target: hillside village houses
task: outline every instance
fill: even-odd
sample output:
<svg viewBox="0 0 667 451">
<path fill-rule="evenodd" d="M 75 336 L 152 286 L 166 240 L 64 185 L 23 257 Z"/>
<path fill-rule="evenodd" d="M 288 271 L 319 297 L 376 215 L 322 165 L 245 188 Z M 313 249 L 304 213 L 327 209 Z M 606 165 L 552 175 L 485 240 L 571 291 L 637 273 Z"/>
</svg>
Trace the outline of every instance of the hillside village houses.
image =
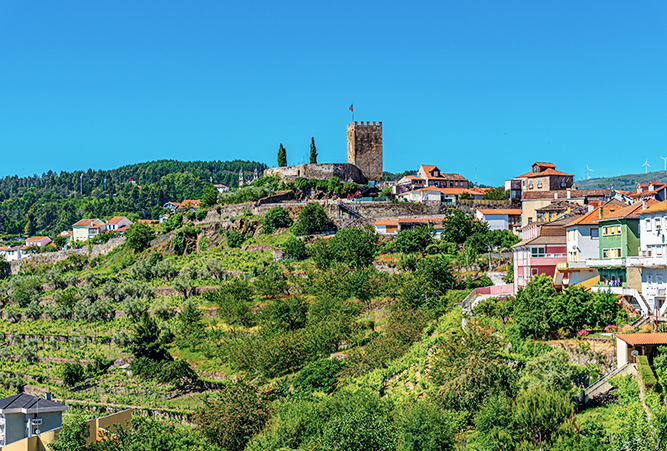
<svg viewBox="0 0 667 451">
<path fill-rule="evenodd" d="M 521 220 L 521 208 L 510 208 L 506 209 L 502 208 L 496 209 L 482 209 L 478 208 L 476 211 L 476 218 L 481 221 L 485 221 L 488 225 L 490 230 L 514 230 L 515 226 L 520 226 Z"/>
</svg>

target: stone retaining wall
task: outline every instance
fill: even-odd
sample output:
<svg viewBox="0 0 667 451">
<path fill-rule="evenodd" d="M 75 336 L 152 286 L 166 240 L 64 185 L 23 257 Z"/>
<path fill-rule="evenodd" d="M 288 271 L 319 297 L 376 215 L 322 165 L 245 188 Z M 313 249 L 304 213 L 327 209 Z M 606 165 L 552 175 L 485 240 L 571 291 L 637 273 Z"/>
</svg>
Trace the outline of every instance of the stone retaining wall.
<svg viewBox="0 0 667 451">
<path fill-rule="evenodd" d="M 19 260 L 11 261 L 11 274 L 14 275 L 18 274 L 21 268 L 26 265 L 31 266 L 46 264 L 53 264 L 64 260 L 71 255 L 86 255 L 90 258 L 94 258 L 98 256 L 107 254 L 126 241 L 124 235 L 123 237 L 113 238 L 106 243 L 102 244 L 93 245 L 91 250 L 88 246 L 77 249 L 71 249 L 54 252 L 38 254 L 33 254 L 25 256 Z"/>
</svg>

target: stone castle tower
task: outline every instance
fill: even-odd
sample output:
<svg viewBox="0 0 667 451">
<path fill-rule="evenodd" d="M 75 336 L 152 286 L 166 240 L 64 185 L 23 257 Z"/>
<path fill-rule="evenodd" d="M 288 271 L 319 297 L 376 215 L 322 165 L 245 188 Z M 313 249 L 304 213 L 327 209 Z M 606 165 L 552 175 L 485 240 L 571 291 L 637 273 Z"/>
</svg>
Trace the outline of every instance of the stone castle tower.
<svg viewBox="0 0 667 451">
<path fill-rule="evenodd" d="M 382 122 L 362 123 L 353 122 L 348 125 L 347 130 L 347 146 L 348 162 L 357 166 L 363 173 L 369 181 L 373 180 L 380 183 L 383 179 L 383 158 L 382 135 Z"/>
</svg>

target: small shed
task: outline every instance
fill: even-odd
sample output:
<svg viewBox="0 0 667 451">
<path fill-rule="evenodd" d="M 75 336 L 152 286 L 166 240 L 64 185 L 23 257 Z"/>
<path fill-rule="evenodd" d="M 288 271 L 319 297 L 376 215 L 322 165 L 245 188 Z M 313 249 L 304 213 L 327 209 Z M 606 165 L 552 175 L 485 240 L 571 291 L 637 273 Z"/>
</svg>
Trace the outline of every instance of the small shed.
<svg viewBox="0 0 667 451">
<path fill-rule="evenodd" d="M 619 368 L 628 362 L 632 363 L 636 363 L 636 357 L 632 355 L 632 351 L 637 351 L 637 355 L 646 355 L 651 359 L 657 352 L 658 346 L 667 346 L 667 333 L 636 333 L 632 334 L 616 334 L 617 346 L 617 364 Z"/>
</svg>

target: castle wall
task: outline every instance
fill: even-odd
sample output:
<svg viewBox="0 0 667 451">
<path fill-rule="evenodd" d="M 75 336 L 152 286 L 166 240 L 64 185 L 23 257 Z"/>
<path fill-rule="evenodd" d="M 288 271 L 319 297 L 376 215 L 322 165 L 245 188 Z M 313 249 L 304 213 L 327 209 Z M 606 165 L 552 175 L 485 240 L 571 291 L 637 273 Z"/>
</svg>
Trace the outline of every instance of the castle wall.
<svg viewBox="0 0 667 451">
<path fill-rule="evenodd" d="M 377 182 L 381 182 L 383 178 L 383 155 L 382 132 L 382 122 L 365 123 L 361 122 L 359 123 L 355 122 L 348 125 L 347 132 L 348 156 L 348 163 L 356 165 L 361 170 L 368 180 L 373 180 Z"/>
<path fill-rule="evenodd" d="M 342 182 L 364 184 L 368 182 L 361 169 L 352 164 L 342 163 L 333 163 L 331 164 L 306 164 L 294 166 L 280 167 L 270 168 L 265 171 L 266 176 L 278 175 L 283 179 L 287 181 L 293 181 L 300 177 L 312 179 L 329 179 L 334 176 L 339 178 Z"/>
</svg>

